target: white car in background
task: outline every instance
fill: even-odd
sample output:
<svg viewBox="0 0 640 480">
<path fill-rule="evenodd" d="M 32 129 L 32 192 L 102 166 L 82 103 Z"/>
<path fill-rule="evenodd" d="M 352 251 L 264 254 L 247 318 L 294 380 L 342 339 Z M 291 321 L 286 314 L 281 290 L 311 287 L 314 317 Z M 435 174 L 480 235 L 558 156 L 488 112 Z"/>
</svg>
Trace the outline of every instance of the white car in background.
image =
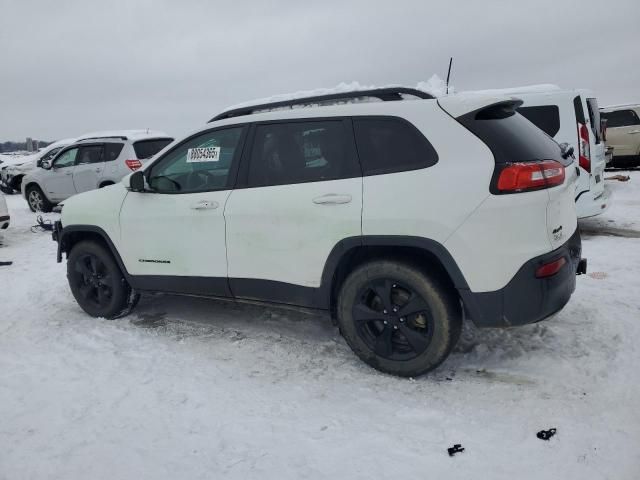
<svg viewBox="0 0 640 480">
<path fill-rule="evenodd" d="M 602 214 L 611 205 L 611 191 L 604 183 L 604 171 L 606 164 L 606 149 L 603 130 L 597 100 L 592 91 L 581 89 L 562 89 L 554 85 L 538 85 L 534 86 L 491 90 L 474 93 L 484 93 L 492 95 L 507 95 L 521 99 L 523 103 L 517 111 L 524 116 L 560 144 L 567 144 L 566 149 L 572 148 L 580 174 L 576 191 L 576 211 L 579 219 Z"/>
<path fill-rule="evenodd" d="M 13 161 L 3 163 L 0 167 L 0 185 L 5 193 L 9 193 L 20 192 L 22 180 L 24 176 L 36 168 L 40 166 L 42 161 L 51 161 L 62 148 L 75 142 L 76 139 L 71 138 L 54 142 L 38 152 L 31 155 L 16 157 Z"/>
<path fill-rule="evenodd" d="M 61 149 L 52 161 L 43 161 L 41 166 L 27 175 L 22 181 L 21 190 L 32 211 L 51 211 L 56 204 L 78 193 L 104 187 L 119 182 L 124 176 L 141 167 L 143 163 L 171 143 L 173 139 L 164 133 L 144 130 L 134 131 L 104 132 L 94 138 L 86 138 Z"/>
<path fill-rule="evenodd" d="M 8 228 L 10 223 L 10 217 L 8 209 L 4 195 L 0 192 L 0 230 L 4 230 Z"/>
</svg>

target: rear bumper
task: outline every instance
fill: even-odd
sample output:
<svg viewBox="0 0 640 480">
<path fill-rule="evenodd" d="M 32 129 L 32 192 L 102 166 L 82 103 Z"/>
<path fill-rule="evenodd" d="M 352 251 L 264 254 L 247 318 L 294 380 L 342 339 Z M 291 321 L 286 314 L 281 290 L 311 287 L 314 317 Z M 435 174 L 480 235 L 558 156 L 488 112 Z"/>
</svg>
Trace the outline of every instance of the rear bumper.
<svg viewBox="0 0 640 480">
<path fill-rule="evenodd" d="M 491 292 L 475 292 L 460 290 L 466 313 L 478 327 L 507 327 L 539 322 L 559 311 L 567 304 L 576 286 L 576 274 L 586 272 L 586 261 L 581 262 L 581 237 L 578 229 L 570 239 L 558 249 L 530 260 L 522 266 L 516 274 L 504 288 Z M 536 278 L 536 271 L 538 267 L 563 257 L 567 261 L 555 275 L 544 278 Z"/>
<path fill-rule="evenodd" d="M 605 184 L 604 189 L 600 194 L 594 197 L 590 191 L 586 192 L 579 196 L 576 202 L 576 210 L 578 218 L 585 218 L 598 215 L 606 211 L 610 207 L 612 199 L 612 192 L 610 187 Z"/>
</svg>

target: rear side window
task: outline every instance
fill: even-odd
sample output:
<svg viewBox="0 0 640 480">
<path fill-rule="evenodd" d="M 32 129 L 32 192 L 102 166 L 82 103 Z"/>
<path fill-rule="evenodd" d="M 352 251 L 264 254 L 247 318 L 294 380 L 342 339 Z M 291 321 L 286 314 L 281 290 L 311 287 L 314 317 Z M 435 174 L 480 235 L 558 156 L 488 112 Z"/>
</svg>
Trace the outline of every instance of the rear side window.
<svg viewBox="0 0 640 480">
<path fill-rule="evenodd" d="M 514 110 L 514 103 L 502 103 L 475 112 L 471 112 L 458 118 L 459 122 L 483 141 L 491 150 L 497 164 L 546 160 L 556 160 L 566 164 L 572 160 L 562 160 L 560 147 L 552 138 Z"/>
<path fill-rule="evenodd" d="M 134 143 L 133 146 L 137 159 L 146 159 L 151 157 L 157 153 L 174 140 L 166 137 L 166 139 L 161 139 L 145 140 L 139 141 Z"/>
<path fill-rule="evenodd" d="M 106 143 L 104 146 L 104 155 L 105 161 L 109 162 L 117 159 L 121 152 L 125 144 L 119 143 Z"/>
<path fill-rule="evenodd" d="M 348 133 L 345 121 L 341 120 L 330 121 L 307 121 L 256 125 L 249 167 L 248 183 L 251 187 L 302 183 L 331 180 L 359 176 L 360 171 L 353 147 L 353 142 Z"/>
<path fill-rule="evenodd" d="M 99 163 L 103 162 L 102 152 L 103 148 L 102 145 L 93 145 L 91 146 L 84 146 L 79 149 L 79 153 L 76 160 L 76 165 Z"/>
<path fill-rule="evenodd" d="M 589 116 L 591 124 L 591 128 L 594 135 L 596 139 L 596 144 L 599 144 L 602 140 L 603 136 L 599 108 L 598 109 L 597 99 L 593 98 L 587 98 L 586 102 Z"/>
<path fill-rule="evenodd" d="M 640 125 L 640 120 L 636 112 L 632 110 L 617 110 L 619 111 L 605 112 L 601 112 L 601 116 L 607 121 L 607 128 L 625 127 L 627 126 Z"/>
<path fill-rule="evenodd" d="M 543 106 L 527 106 L 518 108 L 517 111 L 539 128 L 552 137 L 555 137 L 560 128 L 560 117 L 558 105 L 545 105 Z"/>
<path fill-rule="evenodd" d="M 430 167 L 438 162 L 438 155 L 433 147 L 424 136 L 415 127 L 404 119 L 388 118 L 354 118 L 354 127 L 358 154 L 362 163 L 364 175 L 374 175 L 395 172 L 413 170 Z"/>
</svg>

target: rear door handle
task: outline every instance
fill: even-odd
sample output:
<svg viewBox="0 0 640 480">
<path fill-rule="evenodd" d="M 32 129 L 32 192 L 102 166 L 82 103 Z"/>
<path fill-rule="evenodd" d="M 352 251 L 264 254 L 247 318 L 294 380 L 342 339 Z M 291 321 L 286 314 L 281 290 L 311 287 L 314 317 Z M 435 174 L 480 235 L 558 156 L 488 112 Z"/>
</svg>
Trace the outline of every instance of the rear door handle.
<svg viewBox="0 0 640 480">
<path fill-rule="evenodd" d="M 331 204 L 341 204 L 350 203 L 352 200 L 352 196 L 348 194 L 327 194 L 313 198 L 313 203 L 318 204 L 324 205 Z"/>
<path fill-rule="evenodd" d="M 640 133 L 640 130 L 636 130 L 628 132 L 628 134 L 636 134 Z"/>
<path fill-rule="evenodd" d="M 219 207 L 219 203 L 215 201 L 203 200 L 192 204 L 191 208 L 197 210 L 216 209 Z"/>
</svg>

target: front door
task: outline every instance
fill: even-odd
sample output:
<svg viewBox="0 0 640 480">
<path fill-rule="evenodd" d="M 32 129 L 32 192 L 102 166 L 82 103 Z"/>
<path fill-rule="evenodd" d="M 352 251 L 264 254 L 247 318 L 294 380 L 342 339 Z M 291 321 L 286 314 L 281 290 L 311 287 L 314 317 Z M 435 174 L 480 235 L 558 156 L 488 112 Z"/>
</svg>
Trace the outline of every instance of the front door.
<svg viewBox="0 0 640 480">
<path fill-rule="evenodd" d="M 238 185 L 231 194 L 225 210 L 230 287 L 235 297 L 268 300 L 304 306 L 314 306 L 316 290 L 321 284 L 322 272 L 331 251 L 343 238 L 361 236 L 362 179 L 353 139 L 350 120 L 304 120 L 256 125 L 246 178 L 241 173 Z"/>
<path fill-rule="evenodd" d="M 141 280 L 148 283 L 146 288 L 185 293 L 195 293 L 207 295 L 228 295 L 224 210 L 233 182 L 245 135 L 246 127 L 230 127 L 205 132 L 190 138 L 170 150 L 146 169 L 145 176 L 149 185 L 150 192 L 128 192 L 120 213 L 122 257 L 128 272 L 133 275 L 145 276 Z"/>
<path fill-rule="evenodd" d="M 63 152 L 54 160 L 51 168 L 47 173 L 43 181 L 43 185 L 47 198 L 54 202 L 59 202 L 68 198 L 76 193 L 73 181 L 73 170 L 78 152 L 78 148 L 72 148 Z"/>
<path fill-rule="evenodd" d="M 89 145 L 80 147 L 76 160 L 76 164 L 73 170 L 73 181 L 76 191 L 80 193 L 98 188 L 100 179 L 102 177 L 105 164 L 102 145 Z"/>
</svg>

